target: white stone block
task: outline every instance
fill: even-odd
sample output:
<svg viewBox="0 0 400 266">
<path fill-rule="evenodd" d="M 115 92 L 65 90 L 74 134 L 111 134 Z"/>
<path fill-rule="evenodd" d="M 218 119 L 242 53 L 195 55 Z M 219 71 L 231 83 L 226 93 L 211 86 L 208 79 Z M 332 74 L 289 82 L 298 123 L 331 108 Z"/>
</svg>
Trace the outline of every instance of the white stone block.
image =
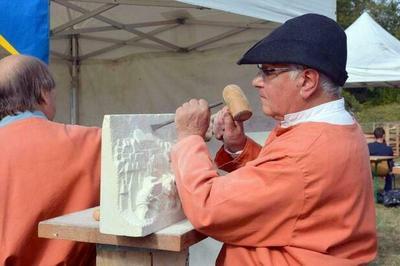
<svg viewBox="0 0 400 266">
<path fill-rule="evenodd" d="M 170 148 L 176 140 L 175 125 L 168 125 L 153 132 L 149 125 L 166 121 L 173 118 L 173 114 L 137 114 L 133 115 L 106 115 L 103 120 L 102 137 L 101 169 L 100 232 L 109 234 L 131 236 L 145 236 L 177 222 L 185 218 L 182 210 L 181 205 L 175 185 L 175 179 L 170 167 L 169 156 Z"/>
</svg>

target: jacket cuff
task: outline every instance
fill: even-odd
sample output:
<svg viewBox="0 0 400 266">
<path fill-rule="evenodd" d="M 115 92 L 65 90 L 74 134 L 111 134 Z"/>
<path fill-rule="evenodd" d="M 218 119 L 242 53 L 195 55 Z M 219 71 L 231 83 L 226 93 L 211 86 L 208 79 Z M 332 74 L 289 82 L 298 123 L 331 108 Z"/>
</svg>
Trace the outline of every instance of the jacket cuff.
<svg viewBox="0 0 400 266">
<path fill-rule="evenodd" d="M 225 150 L 223 146 L 221 147 L 217 153 L 215 158 L 215 162 L 219 169 L 221 169 L 225 171 L 230 172 L 237 169 L 241 167 L 246 163 L 256 158 L 258 154 L 254 154 L 253 149 L 254 151 L 254 146 L 257 146 L 257 149 L 261 149 L 260 145 L 259 145 L 250 138 L 246 136 L 246 142 L 244 148 L 240 154 L 235 158 L 234 158 Z"/>
</svg>

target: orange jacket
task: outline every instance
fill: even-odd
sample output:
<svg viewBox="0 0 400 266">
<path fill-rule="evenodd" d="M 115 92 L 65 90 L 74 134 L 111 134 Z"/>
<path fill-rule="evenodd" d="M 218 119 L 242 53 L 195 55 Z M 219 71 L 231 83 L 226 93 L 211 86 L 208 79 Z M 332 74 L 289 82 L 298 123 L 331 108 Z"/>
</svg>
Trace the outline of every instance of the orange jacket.
<svg viewBox="0 0 400 266">
<path fill-rule="evenodd" d="M 100 170 L 100 130 L 96 128 L 89 128 L 78 126 L 72 126 L 51 122 L 41 118 L 30 118 L 16 121 L 0 129 L 0 261 L 0 265 L 86 265 L 94 263 L 95 255 L 95 247 L 91 245 L 69 241 L 38 238 L 37 233 L 37 228 L 40 221 L 98 205 L 99 200 Z"/>
<path fill-rule="evenodd" d="M 355 265 L 367 263 L 374 259 L 377 248 L 372 184 L 367 145 L 358 124 L 344 126 L 308 122 L 285 129 L 279 127 L 272 131 L 263 149 L 249 138 L 242 154 L 234 160 L 222 149 L 217 153 L 216 164 L 230 173 L 220 177 L 209 155 L 206 145 L 200 136 L 190 136 L 177 143 L 173 148 L 171 155 L 173 169 L 176 175 L 176 182 L 185 213 L 197 230 L 225 243 L 217 260 L 217 265 Z"/>
</svg>

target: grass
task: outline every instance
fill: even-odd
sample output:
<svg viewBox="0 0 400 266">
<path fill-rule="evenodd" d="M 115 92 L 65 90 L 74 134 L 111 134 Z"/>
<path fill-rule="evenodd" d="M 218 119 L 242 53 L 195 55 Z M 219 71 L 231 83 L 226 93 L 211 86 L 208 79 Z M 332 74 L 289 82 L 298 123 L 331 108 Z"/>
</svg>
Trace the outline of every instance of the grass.
<svg viewBox="0 0 400 266">
<path fill-rule="evenodd" d="M 400 121 L 400 104 L 396 103 L 391 103 L 393 104 L 380 105 L 374 106 L 364 107 L 361 112 L 356 113 L 357 120 L 361 123 L 378 122 L 385 122 Z"/>
<path fill-rule="evenodd" d="M 378 255 L 376 261 L 372 265 L 386 265 L 391 266 L 400 265 L 400 208 L 387 208 L 382 205 L 378 204 L 376 206 L 377 218 L 378 240 Z"/>
<path fill-rule="evenodd" d="M 400 207 L 394 208 L 387 208 L 380 204 L 376 204 L 377 221 L 378 239 L 378 255 L 374 263 L 370 265 L 380 265 L 395 266 L 400 265 Z M 380 188 L 384 185 L 382 180 L 380 180 Z M 396 182 L 400 182 L 400 181 L 398 176 Z"/>
</svg>

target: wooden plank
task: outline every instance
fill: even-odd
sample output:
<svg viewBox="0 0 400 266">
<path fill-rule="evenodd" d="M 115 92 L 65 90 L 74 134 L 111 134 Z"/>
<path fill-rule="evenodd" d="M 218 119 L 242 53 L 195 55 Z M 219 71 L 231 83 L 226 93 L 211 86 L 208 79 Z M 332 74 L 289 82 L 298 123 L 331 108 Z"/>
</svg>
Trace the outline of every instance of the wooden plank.
<svg viewBox="0 0 400 266">
<path fill-rule="evenodd" d="M 96 266 L 129 266 L 133 265 L 148 266 L 152 266 L 152 255 L 150 251 L 144 252 L 138 251 L 132 248 L 131 249 L 127 248 L 122 248 L 115 246 L 101 245 L 97 245 L 96 252 Z"/>
<path fill-rule="evenodd" d="M 206 238 L 205 236 L 195 230 L 188 220 L 184 220 L 179 222 L 157 232 L 144 237 L 131 237 L 103 234 L 99 232 L 99 223 L 92 218 L 93 208 L 59 217 L 40 222 L 38 228 L 38 233 L 39 237 L 55 239 L 61 239 L 92 243 L 96 243 L 132 247 L 155 249 L 173 251 L 181 251 L 186 249 L 190 246 Z"/>
<path fill-rule="evenodd" d="M 385 123 L 383 127 L 386 134 L 385 135 L 385 140 L 387 145 L 390 145 L 390 125 L 387 123 Z"/>
<path fill-rule="evenodd" d="M 177 266 L 184 266 L 189 264 L 189 254 L 188 250 L 186 250 L 179 252 L 161 251 L 157 251 L 152 253 L 152 266 L 168 266 L 172 265 Z"/>
<path fill-rule="evenodd" d="M 396 157 L 392 156 L 369 156 L 371 162 L 377 162 L 385 160 L 393 159 Z"/>
<path fill-rule="evenodd" d="M 128 247 L 113 246 L 107 245 L 97 244 L 96 254 L 97 252 L 96 263 L 97 266 L 130 266 L 134 265 L 147 266 L 168 266 L 172 265 L 177 266 L 187 266 L 189 261 L 189 253 L 187 249 L 180 252 L 166 251 L 152 250 Z"/>
</svg>

